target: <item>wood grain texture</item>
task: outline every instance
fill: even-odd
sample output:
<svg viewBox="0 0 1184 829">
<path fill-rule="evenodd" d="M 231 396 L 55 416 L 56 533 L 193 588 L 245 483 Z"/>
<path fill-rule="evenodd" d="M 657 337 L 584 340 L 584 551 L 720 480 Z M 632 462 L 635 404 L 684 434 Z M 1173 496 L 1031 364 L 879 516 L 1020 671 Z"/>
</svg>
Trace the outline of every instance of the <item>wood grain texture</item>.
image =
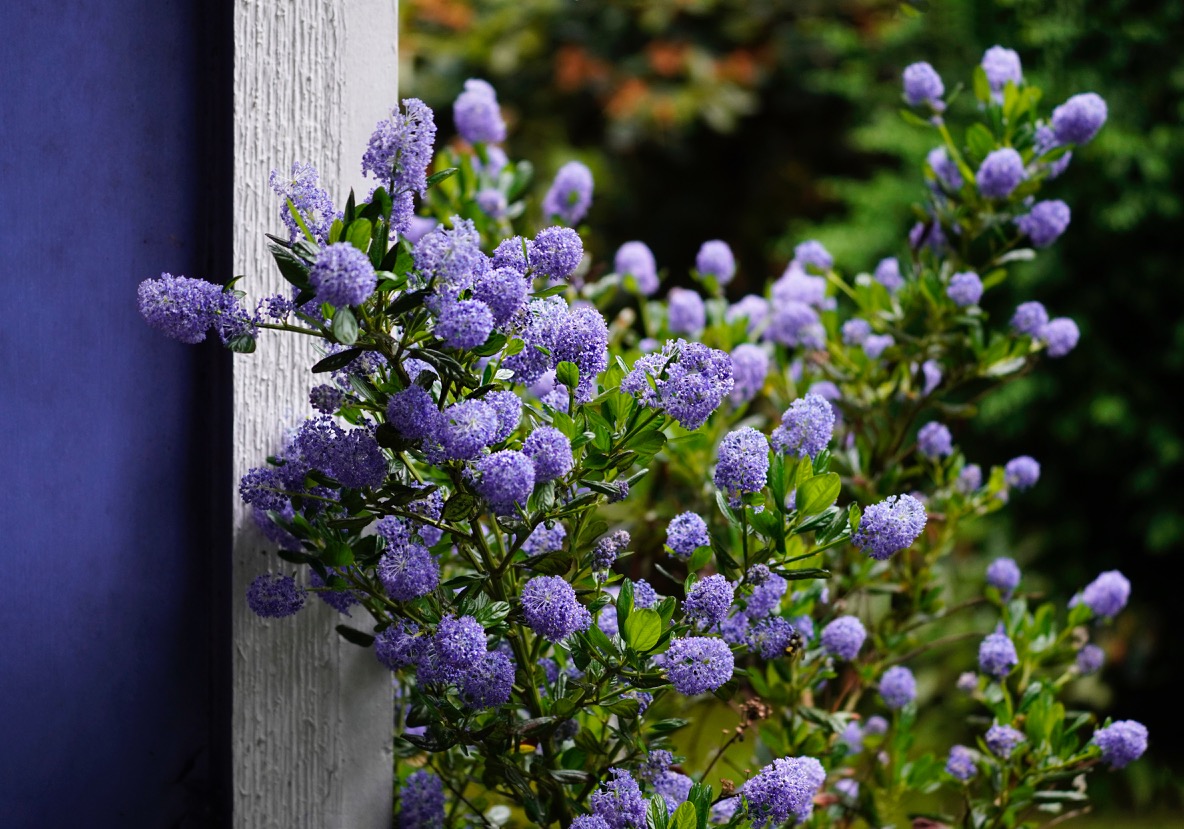
<svg viewBox="0 0 1184 829">
<path fill-rule="evenodd" d="M 334 631 L 338 615 L 316 598 L 296 617 L 266 622 L 252 615 L 241 598 L 253 577 L 282 564 L 264 543 L 234 491 L 236 534 L 234 557 L 234 826 L 243 828 L 365 829 L 391 826 L 392 708 L 390 676 L 368 652 L 342 641 Z M 360 158 L 373 125 L 387 114 L 397 98 L 397 0 L 238 0 L 235 10 L 235 162 L 234 273 L 248 276 L 241 286 L 254 298 L 287 289 L 266 251 L 263 232 L 283 233 L 278 203 L 267 184 L 271 168 L 287 169 L 295 160 L 309 161 L 321 169 L 323 183 L 341 205 L 351 185 L 364 197 L 369 191 L 360 176 Z M 312 413 L 306 399 L 314 378 L 308 370 L 315 355 L 310 339 L 264 332 L 255 355 L 236 356 L 234 370 L 235 478 L 227 487 L 236 490 L 238 478 L 276 449 L 284 432 Z"/>
</svg>

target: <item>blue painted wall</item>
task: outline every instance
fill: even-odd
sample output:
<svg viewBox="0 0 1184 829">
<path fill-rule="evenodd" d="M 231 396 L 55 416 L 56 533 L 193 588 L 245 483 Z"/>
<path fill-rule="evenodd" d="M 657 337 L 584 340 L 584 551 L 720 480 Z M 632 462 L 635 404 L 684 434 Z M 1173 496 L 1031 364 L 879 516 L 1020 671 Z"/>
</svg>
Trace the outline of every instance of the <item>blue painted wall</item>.
<svg viewBox="0 0 1184 829">
<path fill-rule="evenodd" d="M 160 338 L 140 322 L 135 306 L 136 283 L 161 271 L 223 279 L 229 240 L 228 181 L 230 4 L 133 0 L 33 2 L 6 5 L 0 71 L 0 261 L 5 313 L 0 330 L 0 434 L 4 443 L 0 516 L 0 825 L 6 828 L 219 826 L 225 759 L 227 639 L 222 624 L 230 555 L 224 538 L 227 464 L 228 362 L 215 346 L 189 347 Z"/>
</svg>

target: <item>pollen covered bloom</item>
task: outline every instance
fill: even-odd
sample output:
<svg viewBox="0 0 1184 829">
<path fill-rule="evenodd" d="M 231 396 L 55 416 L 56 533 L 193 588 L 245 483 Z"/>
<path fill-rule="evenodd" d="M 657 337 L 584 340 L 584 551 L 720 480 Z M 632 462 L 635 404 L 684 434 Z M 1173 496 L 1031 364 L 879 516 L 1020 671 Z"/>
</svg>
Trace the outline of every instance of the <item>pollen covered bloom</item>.
<svg viewBox="0 0 1184 829">
<path fill-rule="evenodd" d="M 1125 607 L 1129 599 L 1131 588 L 1130 582 L 1120 571 L 1112 570 L 1102 573 L 1084 589 L 1080 598 L 1098 617 L 1113 617 Z"/>
<path fill-rule="evenodd" d="M 319 172 L 311 163 L 293 162 L 288 175 L 283 177 L 278 170 L 271 170 L 268 184 L 281 201 L 279 212 L 280 218 L 289 230 L 289 241 L 295 241 L 303 233 L 291 211 L 288 201 L 294 206 L 318 244 L 324 244 L 328 236 L 333 222 L 337 216 L 337 212 L 327 191 L 319 186 Z"/>
<path fill-rule="evenodd" d="M 1021 157 L 1015 149 L 1008 147 L 992 151 L 984 160 L 977 171 L 976 179 L 979 191 L 987 199 L 1003 199 L 1010 195 L 1025 177 L 1024 165 Z"/>
<path fill-rule="evenodd" d="M 492 442 L 498 428 L 497 414 L 491 406 L 481 400 L 465 400 L 448 406 L 437 420 L 435 432 L 431 437 L 438 446 L 438 451 L 428 452 L 437 460 L 466 460 L 475 458 L 483 448 Z"/>
<path fill-rule="evenodd" d="M 264 618 L 280 618 L 292 615 L 299 611 L 305 603 L 306 591 L 298 585 L 292 577 L 279 574 L 262 574 L 254 579 L 247 591 L 248 606 L 257 615 Z"/>
<path fill-rule="evenodd" d="M 509 437 L 520 424 L 523 404 L 520 397 L 512 391 L 506 390 L 489 391 L 483 398 L 484 402 L 493 409 L 497 422 L 497 426 L 491 440 L 491 444 L 499 443 Z"/>
<path fill-rule="evenodd" d="M 578 631 L 587 629 L 592 621 L 589 612 L 578 600 L 572 586 L 560 576 L 537 576 L 527 581 L 522 590 L 521 603 L 526 622 L 535 632 L 552 642 L 559 642 Z"/>
<path fill-rule="evenodd" d="M 542 203 L 542 212 L 545 217 L 557 217 L 567 225 L 573 225 L 579 222 L 587 213 L 592 201 L 594 183 L 592 174 L 588 167 L 580 162 L 570 161 L 560 168 Z"/>
<path fill-rule="evenodd" d="M 1004 633 L 999 632 L 988 635 L 980 644 L 978 656 L 979 667 L 982 672 L 1000 679 L 1008 675 L 1019 661 L 1014 642 Z"/>
<path fill-rule="evenodd" d="M 706 523 L 699 515 L 689 511 L 680 514 L 671 520 L 667 528 L 666 544 L 679 557 L 688 558 L 700 547 L 708 546 L 711 544 Z"/>
<path fill-rule="evenodd" d="M 195 344 L 203 341 L 211 326 L 216 326 L 223 340 L 240 329 L 249 328 L 249 320 L 233 294 L 223 292 L 220 286 L 207 281 L 163 273 L 160 278 L 146 280 L 140 283 L 137 294 L 139 312 L 150 327 L 167 336 L 187 344 Z"/>
<path fill-rule="evenodd" d="M 439 582 L 440 569 L 437 561 L 424 546 L 413 542 L 408 542 L 401 545 L 390 545 L 379 561 L 376 572 L 388 595 L 396 601 L 410 601 L 425 595 L 435 589 Z"/>
<path fill-rule="evenodd" d="M 472 288 L 472 298 L 485 304 L 492 314 L 495 326 L 504 326 L 525 306 L 530 287 L 521 272 L 509 268 L 493 267 L 486 270 L 477 279 Z"/>
<path fill-rule="evenodd" d="M 764 659 L 771 660 L 785 655 L 786 649 L 797 633 L 795 626 L 787 620 L 779 616 L 767 616 L 752 624 L 747 630 L 744 636 L 744 641 L 748 648 Z"/>
<path fill-rule="evenodd" d="M 399 620 L 375 636 L 375 654 L 378 661 L 390 670 L 394 671 L 416 664 L 421 656 L 426 640 L 419 635 L 418 625 L 404 620 Z"/>
<path fill-rule="evenodd" d="M 688 618 L 700 623 L 701 627 L 708 627 L 722 621 L 726 617 L 734 596 L 734 587 L 723 575 L 713 574 L 697 582 L 692 586 L 683 603 L 683 610 Z"/>
<path fill-rule="evenodd" d="M 804 397 L 794 400 L 782 416 L 781 424 L 772 432 L 771 441 L 774 451 L 802 458 L 806 457 L 815 458 L 826 448 L 832 438 L 835 421 L 834 411 L 829 402 L 818 394 L 807 393 Z"/>
<path fill-rule="evenodd" d="M 1008 485 L 1020 490 L 1025 490 L 1031 488 L 1038 482 L 1040 475 L 1040 464 L 1032 457 L 1024 455 L 1011 459 L 1005 466 L 1005 478 Z"/>
<path fill-rule="evenodd" d="M 879 689 L 881 697 L 887 707 L 894 710 L 902 708 L 914 700 L 916 696 L 916 686 L 915 679 L 911 671 L 903 666 L 895 666 L 885 671 L 881 678 Z"/>
<path fill-rule="evenodd" d="M 764 435 L 750 427 L 743 427 L 727 434 L 721 442 L 718 451 L 718 460 L 713 479 L 716 487 L 727 493 L 732 501 L 736 502 L 741 494 L 760 492 L 766 484 L 770 462 L 768 441 Z"/>
<path fill-rule="evenodd" d="M 625 530 L 618 530 L 599 539 L 592 549 L 592 566 L 595 571 L 605 571 L 609 570 L 619 555 L 627 549 L 631 542 L 631 534 Z"/>
<path fill-rule="evenodd" d="M 837 618 L 824 627 L 821 636 L 821 641 L 824 649 L 830 654 L 844 660 L 853 660 L 857 655 L 865 640 L 867 633 L 861 621 L 855 616 L 848 615 Z"/>
<path fill-rule="evenodd" d="M 789 757 L 776 760 L 742 785 L 740 790 L 747 804 L 748 815 L 756 829 L 763 829 L 769 825 L 779 826 L 790 820 L 801 822 L 810 817 L 813 810 L 813 799 L 826 779 L 826 772 L 818 760 L 811 757 Z"/>
<path fill-rule="evenodd" d="M 488 652 L 468 671 L 462 677 L 460 683 L 460 696 L 465 705 L 472 709 L 479 710 L 507 703 L 510 700 L 515 672 L 514 664 L 507 654 L 497 650 Z"/>
<path fill-rule="evenodd" d="M 531 459 L 522 452 L 514 450 L 502 450 L 488 455 L 480 459 L 475 466 L 477 476 L 475 487 L 478 492 L 488 503 L 492 511 L 501 515 L 512 515 L 518 506 L 524 507 L 535 485 L 535 469 Z"/>
<path fill-rule="evenodd" d="M 639 291 L 645 296 L 649 296 L 656 292 L 659 286 L 659 280 L 655 258 L 651 250 L 643 241 L 630 241 L 623 244 L 617 251 L 614 258 L 614 271 L 619 275 L 633 277 Z"/>
<path fill-rule="evenodd" d="M 432 281 L 437 296 L 446 299 L 454 299 L 463 291 L 471 287 L 474 283 L 489 267 L 489 262 L 480 248 L 480 236 L 472 221 L 455 216 L 451 218 L 452 228 L 438 227 L 427 234 L 416 243 L 413 253 L 415 265 L 425 279 Z"/>
<path fill-rule="evenodd" d="M 902 74 L 902 78 L 905 98 L 910 105 L 915 106 L 926 103 L 935 108 L 941 108 L 941 98 L 944 93 L 944 85 L 940 76 L 928 62 L 917 62 L 906 67 Z"/>
<path fill-rule="evenodd" d="M 473 349 L 485 343 L 494 327 L 494 320 L 490 307 L 477 299 L 451 301 L 441 309 L 437 319 L 435 333 L 448 347 L 459 349 Z"/>
<path fill-rule="evenodd" d="M 731 679 L 734 669 L 734 657 L 726 642 L 721 639 L 705 637 L 675 637 L 671 642 L 668 651 L 660 658 L 670 681 L 676 691 L 687 696 L 692 696 L 717 689 Z"/>
<path fill-rule="evenodd" d="M 719 285 L 726 285 L 732 281 L 736 271 L 736 264 L 734 255 L 727 243 L 721 240 L 710 240 L 702 244 L 696 256 L 696 269 L 700 274 L 714 277 Z"/>
<path fill-rule="evenodd" d="M 419 440 L 436 432 L 441 415 L 431 394 L 421 386 L 414 384 L 390 396 L 387 408 L 387 420 L 406 440 Z"/>
<path fill-rule="evenodd" d="M 1101 749 L 1102 759 L 1114 768 L 1122 768 L 1141 757 L 1146 750 L 1148 742 L 1148 730 L 1143 724 L 1132 720 L 1120 720 L 1096 731 L 1091 741 Z"/>
</svg>

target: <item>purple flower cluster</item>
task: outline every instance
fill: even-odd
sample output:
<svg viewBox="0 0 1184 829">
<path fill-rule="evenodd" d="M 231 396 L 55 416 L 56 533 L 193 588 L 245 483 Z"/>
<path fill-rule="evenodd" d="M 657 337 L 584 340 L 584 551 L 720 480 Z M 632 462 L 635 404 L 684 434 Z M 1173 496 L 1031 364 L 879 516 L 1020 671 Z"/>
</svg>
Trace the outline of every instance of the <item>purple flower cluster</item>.
<svg viewBox="0 0 1184 829">
<path fill-rule="evenodd" d="M 292 615 L 299 611 L 305 603 L 306 591 L 298 585 L 292 577 L 279 574 L 261 574 L 253 580 L 246 594 L 248 605 L 253 612 L 262 618 L 280 618 Z"/>
<path fill-rule="evenodd" d="M 1021 60 L 1018 54 L 1013 50 L 997 45 L 986 50 L 981 61 L 981 65 L 985 72 L 991 91 L 997 96 L 997 100 L 1002 100 L 1002 93 L 1007 83 L 1012 83 L 1018 86 L 1023 80 Z"/>
<path fill-rule="evenodd" d="M 863 349 L 868 358 L 874 360 L 879 358 L 885 350 L 895 344 L 894 338 L 891 335 L 885 334 L 883 335 L 870 335 L 862 343 Z"/>
<path fill-rule="evenodd" d="M 1005 466 L 1005 479 L 1008 485 L 1022 491 L 1031 488 L 1038 482 L 1040 475 L 1040 464 L 1032 457 L 1025 455 L 1011 459 Z"/>
<path fill-rule="evenodd" d="M 485 343 L 494 327 L 494 319 L 491 309 L 483 302 L 474 299 L 453 301 L 443 305 L 440 310 L 436 322 L 435 333 L 448 347 L 456 349 L 474 349 Z"/>
<path fill-rule="evenodd" d="M 910 546 L 923 531 L 927 521 L 927 516 L 924 506 L 913 495 L 890 496 L 882 501 L 870 506 L 863 512 L 858 530 L 852 537 L 852 543 L 875 559 L 882 560 L 889 558 L 895 553 Z"/>
<path fill-rule="evenodd" d="M 1082 144 L 1090 142 L 1104 124 L 1108 115 L 1108 110 L 1105 100 L 1095 93 L 1089 92 L 1072 96 L 1064 103 L 1054 109 L 1051 120 L 1051 125 L 1058 143 L 1063 144 Z"/>
<path fill-rule="evenodd" d="M 679 557 L 688 558 L 700 547 L 709 546 L 711 542 L 707 526 L 703 518 L 695 513 L 689 511 L 680 514 L 670 521 L 667 528 L 666 545 Z"/>
<path fill-rule="evenodd" d="M 483 457 L 475 465 L 476 478 L 475 489 L 488 503 L 493 512 L 500 515 L 512 515 L 519 506 L 524 507 L 535 485 L 534 463 L 522 452 L 514 450 L 502 450 Z"/>
<path fill-rule="evenodd" d="M 894 293 L 902 287 L 904 282 L 899 263 L 896 258 L 885 258 L 878 263 L 874 273 L 875 280 L 884 286 L 890 293 Z"/>
<path fill-rule="evenodd" d="M 941 98 L 944 93 L 944 85 L 940 76 L 928 62 L 917 62 L 906 67 L 902 74 L 902 78 L 905 98 L 910 105 L 915 106 L 926 103 L 935 109 L 941 109 Z"/>
<path fill-rule="evenodd" d="M 693 785 L 693 780 L 687 775 L 672 771 L 666 771 L 656 777 L 653 784 L 656 794 L 663 798 L 667 806 L 668 813 L 673 814 L 680 804 L 686 801 Z"/>
<path fill-rule="evenodd" d="M 772 432 L 771 441 L 774 452 L 793 455 L 799 458 L 816 458 L 827 446 L 832 438 L 835 421 L 835 417 L 831 404 L 819 394 L 807 393 L 804 397 L 794 400 L 782 416 L 781 424 Z"/>
<path fill-rule="evenodd" d="M 252 326 L 247 314 L 234 294 L 223 292 L 219 285 L 202 280 L 162 273 L 161 278 L 145 280 L 139 284 L 137 295 L 139 311 L 150 327 L 167 336 L 187 344 L 195 344 L 204 340 L 209 329 L 214 326 L 224 342 L 239 333 L 249 332 Z"/>
<path fill-rule="evenodd" d="M 392 196 L 404 192 L 413 192 L 423 196 L 426 192 L 426 170 L 431 161 L 436 132 L 433 111 L 418 99 L 403 99 L 403 112 L 394 109 L 390 118 L 377 123 L 362 160 L 362 172 L 378 180 L 381 185 L 389 184 Z"/>
<path fill-rule="evenodd" d="M 426 770 L 419 770 L 410 775 L 399 789 L 398 829 L 435 829 L 445 824 L 445 802 L 442 780 Z"/>
<path fill-rule="evenodd" d="M 1136 720 L 1120 720 L 1095 731 L 1092 741 L 1101 751 L 1102 759 L 1114 768 L 1121 768 L 1136 760 L 1145 753 L 1148 742 L 1148 729 Z"/>
<path fill-rule="evenodd" d="M 437 430 L 441 415 L 431 394 L 421 386 L 414 384 L 390 396 L 387 408 L 387 421 L 407 440 L 419 440 L 434 434 Z"/>
<path fill-rule="evenodd" d="M 981 298 L 984 289 L 981 280 L 978 275 L 972 272 L 962 272 L 952 275 L 947 290 L 947 295 L 958 307 L 969 307 L 977 304 Z"/>
<path fill-rule="evenodd" d="M 501 651 L 491 651 L 486 653 L 466 672 L 460 685 L 460 696 L 465 705 L 472 709 L 479 710 L 503 704 L 509 701 L 512 692 L 515 670 L 514 663 L 507 654 Z"/>
<path fill-rule="evenodd" d="M 464 89 L 454 102 L 453 109 L 454 122 L 461 137 L 471 143 L 498 143 L 504 141 L 506 136 L 506 126 L 501 114 L 494 88 L 486 80 L 470 79 L 464 83 Z"/>
<path fill-rule="evenodd" d="M 621 391 L 635 396 L 642 406 L 663 409 L 688 430 L 699 429 L 732 390 L 734 384 L 731 359 L 727 353 L 701 344 L 680 340 L 669 340 L 661 352 L 640 357 L 619 385 Z"/>
<path fill-rule="evenodd" d="M 997 632 L 989 635 L 980 643 L 978 658 L 979 667 L 982 672 L 999 679 L 1006 677 L 1018 663 L 1019 659 L 1014 643 L 1005 633 Z"/>
<path fill-rule="evenodd" d="M 717 465 L 712 479 L 717 488 L 727 493 L 733 504 L 738 503 L 741 494 L 760 492 L 766 484 L 770 462 L 768 441 L 764 435 L 749 426 L 727 433 L 719 445 Z"/>
<path fill-rule="evenodd" d="M 548 218 L 556 217 L 568 225 L 576 225 L 586 214 L 591 204 L 594 184 L 592 173 L 586 165 L 576 161 L 572 161 L 563 165 L 559 170 L 541 205 L 543 216 Z"/>
<path fill-rule="evenodd" d="M 621 276 L 631 276 L 637 284 L 638 291 L 645 296 L 649 296 L 656 292 L 659 286 L 659 280 L 655 258 L 649 247 L 642 241 L 631 241 L 623 244 L 617 251 L 614 258 L 614 271 Z"/>
<path fill-rule="evenodd" d="M 917 441 L 918 452 L 924 457 L 932 459 L 947 457 L 953 453 L 952 437 L 948 428 L 943 424 L 934 421 L 925 424 L 918 432 Z"/>
<path fill-rule="evenodd" d="M 600 788 L 591 795 L 589 801 L 593 814 L 597 817 L 610 829 L 643 829 L 646 825 L 646 802 L 641 793 L 638 783 L 625 769 L 612 768 L 608 771 L 612 779 L 602 782 Z"/>
<path fill-rule="evenodd" d="M 1053 358 L 1059 358 L 1065 356 L 1075 348 L 1080 336 L 1079 328 L 1073 320 L 1063 317 L 1052 319 L 1040 329 L 1039 338 L 1045 342 L 1048 355 Z"/>
<path fill-rule="evenodd" d="M 535 480 L 541 483 L 557 479 L 567 474 L 572 468 L 574 463 L 570 441 L 559 429 L 549 426 L 540 426 L 529 435 L 523 445 L 522 451 L 533 463 Z"/>
<path fill-rule="evenodd" d="M 1016 332 L 1036 337 L 1049 320 L 1048 312 L 1043 304 L 1034 300 L 1020 304 L 1016 309 L 1011 320 L 1011 326 Z"/>
<path fill-rule="evenodd" d="M 803 267 L 812 267 L 822 271 L 830 270 L 834 263 L 834 258 L 821 242 L 814 240 L 807 240 L 797 245 L 794 250 L 794 259 Z"/>
<path fill-rule="evenodd" d="M 427 594 L 438 586 L 440 574 L 439 564 L 426 547 L 411 541 L 393 542 L 388 536 L 386 549 L 377 566 L 377 574 L 387 594 L 396 601 L 411 601 Z"/>
<path fill-rule="evenodd" d="M 749 649 L 764 659 L 769 660 L 783 656 L 791 641 L 798 632 L 792 623 L 780 616 L 768 616 L 758 620 L 747 629 L 744 640 Z M 750 616 L 745 618 L 751 621 Z"/>
<path fill-rule="evenodd" d="M 1033 245 L 1040 248 L 1051 246 L 1068 228 L 1071 218 L 1071 212 L 1069 206 L 1061 200 L 1046 200 L 1035 203 L 1027 214 L 1018 218 L 1015 223 L 1021 231 L 1029 237 Z"/>
<path fill-rule="evenodd" d="M 736 263 L 734 255 L 727 243 L 721 240 L 710 240 L 702 244 L 696 256 L 696 269 L 701 275 L 714 277 L 720 286 L 730 284 L 736 272 Z"/>
<path fill-rule="evenodd" d="M 1012 727 L 995 724 L 985 734 L 985 742 L 992 753 L 998 757 L 1005 759 L 1009 758 L 1016 747 L 1025 740 L 1025 735 L 1020 731 Z"/>
<path fill-rule="evenodd" d="M 553 642 L 559 642 L 576 632 L 588 628 L 591 622 L 589 611 L 579 602 L 571 585 L 559 576 L 537 576 L 527 581 L 522 590 L 521 603 L 526 622 L 536 633 Z"/>
<path fill-rule="evenodd" d="M 731 679 L 734 671 L 734 657 L 726 642 L 721 639 L 704 637 L 677 637 L 672 639 L 668 650 L 661 658 L 669 680 L 676 691 L 687 696 L 693 696 L 719 688 Z"/>
<path fill-rule="evenodd" d="M 469 399 L 451 405 L 444 409 L 437 420 L 434 432 L 430 437 L 432 443 L 428 448 L 428 458 L 434 463 L 450 460 L 474 460 L 483 448 L 493 442 L 498 429 L 497 413 L 490 405 L 482 400 Z"/>
<path fill-rule="evenodd" d="M 419 635 L 419 627 L 414 623 L 403 620 L 398 620 L 375 637 L 375 655 L 379 662 L 393 672 L 415 664 L 420 660 L 427 640 Z"/>
<path fill-rule="evenodd" d="M 1120 571 L 1113 570 L 1102 573 L 1082 591 L 1081 599 L 1097 616 L 1109 618 L 1117 615 L 1127 604 L 1131 590 L 1130 582 Z"/>
<path fill-rule="evenodd" d="M 746 331 L 751 336 L 756 334 L 765 323 L 770 313 L 769 302 L 764 298 L 753 294 L 749 294 L 730 306 L 725 314 L 725 319 L 729 324 L 742 319 L 746 321 Z"/>
<path fill-rule="evenodd" d="M 522 545 L 523 552 L 529 556 L 537 555 L 562 549 L 564 540 L 566 536 L 566 529 L 562 523 L 556 522 L 551 526 L 544 523 L 538 525 Z"/>
<path fill-rule="evenodd" d="M 990 152 L 983 161 L 976 175 L 976 179 L 979 191 L 982 196 L 989 199 L 1003 199 L 1010 195 L 1026 176 L 1022 158 L 1014 148 L 1006 147 Z"/>
<path fill-rule="evenodd" d="M 592 551 L 592 566 L 594 571 L 606 571 L 610 569 L 620 554 L 628 548 L 631 542 L 631 537 L 629 532 L 625 530 L 618 530 L 598 540 Z"/>
<path fill-rule="evenodd" d="M 914 675 L 909 669 L 903 666 L 895 666 L 885 671 L 881 678 L 879 688 L 881 697 L 887 707 L 894 710 L 902 708 L 912 702 L 916 696 L 916 684 Z"/>
<path fill-rule="evenodd" d="M 522 273 L 511 268 L 501 267 L 493 267 L 484 271 L 477 279 L 473 285 L 471 293 L 472 298 L 485 304 L 491 312 L 495 326 L 505 326 L 525 306 L 530 287 Z"/>
<path fill-rule="evenodd" d="M 755 398 L 762 389 L 770 367 L 770 359 L 767 351 L 759 345 L 744 343 L 737 346 L 731 353 L 734 385 L 729 397 L 734 406 L 739 406 Z"/>
<path fill-rule="evenodd" d="M 596 386 L 596 379 L 608 365 L 608 330 L 604 318 L 595 308 L 584 306 L 571 308 L 559 297 L 532 300 L 520 335 L 526 345 L 524 349 L 503 361 L 504 367 L 515 372 L 516 378 L 525 383 L 535 383 L 550 369 L 556 368 L 561 361 L 573 362 L 580 370 L 580 380 L 576 390 L 576 399 L 582 403 L 592 399 Z"/>
<path fill-rule="evenodd" d="M 846 615 L 834 620 L 824 627 L 821 636 L 821 642 L 825 650 L 831 655 L 847 661 L 853 660 L 858 654 L 866 638 L 867 632 L 861 621 L 856 616 Z"/>
<path fill-rule="evenodd" d="M 303 234 L 289 207 L 289 200 L 304 220 L 306 226 L 318 244 L 325 244 L 333 221 L 339 216 L 327 191 L 319 186 L 319 171 L 310 163 L 294 162 L 287 177 L 282 176 L 278 170 L 272 170 L 269 177 L 269 184 L 274 193 L 281 198 L 279 216 L 289 231 L 291 242 Z"/>
<path fill-rule="evenodd" d="M 962 745 L 954 745 L 950 751 L 945 769 L 953 777 L 964 782 L 969 781 L 976 773 L 976 755 L 971 749 Z"/>
<path fill-rule="evenodd" d="M 747 804 L 748 815 L 756 829 L 763 829 L 768 825 L 780 826 L 790 820 L 797 822 L 806 821 L 812 814 L 814 797 L 825 781 L 826 773 L 820 762 L 813 757 L 791 757 L 778 759 L 761 769 L 759 773 L 744 783 L 740 790 Z"/>
<path fill-rule="evenodd" d="M 691 337 L 696 337 L 701 334 L 706 324 L 706 309 L 702 298 L 696 291 L 683 288 L 677 287 L 671 289 L 667 297 L 668 307 L 668 328 L 672 334 L 684 334 Z"/>
<path fill-rule="evenodd" d="M 683 609 L 688 619 L 698 622 L 701 628 L 707 628 L 724 620 L 732 603 L 734 595 L 734 587 L 723 575 L 713 574 L 695 583 L 687 594 L 683 604 Z"/>
<path fill-rule="evenodd" d="M 949 156 L 945 148 L 940 146 L 931 150 L 927 156 L 927 163 L 934 174 L 938 183 L 945 189 L 951 191 L 958 191 L 963 187 L 964 180 L 957 165 Z"/>
<path fill-rule="evenodd" d="M 529 246 L 529 260 L 535 274 L 547 277 L 552 282 L 557 282 L 568 278 L 575 272 L 583 257 L 583 244 L 578 234 L 570 228 L 557 226 L 541 229 Z"/>
<path fill-rule="evenodd" d="M 489 267 L 489 262 L 480 249 L 480 236 L 472 220 L 465 219 L 455 216 L 451 218 L 452 228 L 440 226 L 425 235 L 415 244 L 413 255 L 415 266 L 424 279 L 432 283 L 437 298 L 432 302 L 447 303 L 456 299 L 461 292 L 471 287 L 474 283 Z"/>
<path fill-rule="evenodd" d="M 1085 675 L 1094 673 L 1101 669 L 1105 659 L 1105 652 L 1098 646 L 1092 643 L 1088 643 L 1081 648 L 1076 657 L 1075 661 L 1075 665 L 1080 674 Z"/>
<path fill-rule="evenodd" d="M 871 335 L 872 331 L 869 321 L 859 318 L 853 318 L 844 322 L 841 330 L 842 342 L 847 345 L 856 346 L 861 345 L 867 337 Z"/>
<path fill-rule="evenodd" d="M 986 571 L 986 580 L 989 585 L 996 588 L 1005 597 L 1009 597 L 1018 585 L 1021 579 L 1021 570 L 1013 559 L 1005 557 L 1000 557 L 992 561 Z"/>
</svg>

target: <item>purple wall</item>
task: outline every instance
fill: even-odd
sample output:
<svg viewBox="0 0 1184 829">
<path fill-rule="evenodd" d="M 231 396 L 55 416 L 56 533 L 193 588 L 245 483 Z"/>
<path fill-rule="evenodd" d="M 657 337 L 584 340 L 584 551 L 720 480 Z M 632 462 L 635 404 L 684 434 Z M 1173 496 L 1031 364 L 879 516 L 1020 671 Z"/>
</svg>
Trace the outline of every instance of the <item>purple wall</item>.
<svg viewBox="0 0 1184 829">
<path fill-rule="evenodd" d="M 227 735 L 225 594 L 229 564 L 224 501 L 228 501 L 229 363 L 216 346 L 186 347 L 156 335 L 138 320 L 135 285 L 161 271 L 221 279 L 228 267 L 229 205 L 230 4 L 156 0 L 93 0 L 89 2 L 15 3 L 6 7 L 0 67 L 0 261 L 6 318 L 0 329 L 0 421 L 6 456 L 0 500 L 0 632 L 0 824 L 9 829 L 68 826 L 109 827 L 205 826 L 223 823 Z"/>
</svg>

